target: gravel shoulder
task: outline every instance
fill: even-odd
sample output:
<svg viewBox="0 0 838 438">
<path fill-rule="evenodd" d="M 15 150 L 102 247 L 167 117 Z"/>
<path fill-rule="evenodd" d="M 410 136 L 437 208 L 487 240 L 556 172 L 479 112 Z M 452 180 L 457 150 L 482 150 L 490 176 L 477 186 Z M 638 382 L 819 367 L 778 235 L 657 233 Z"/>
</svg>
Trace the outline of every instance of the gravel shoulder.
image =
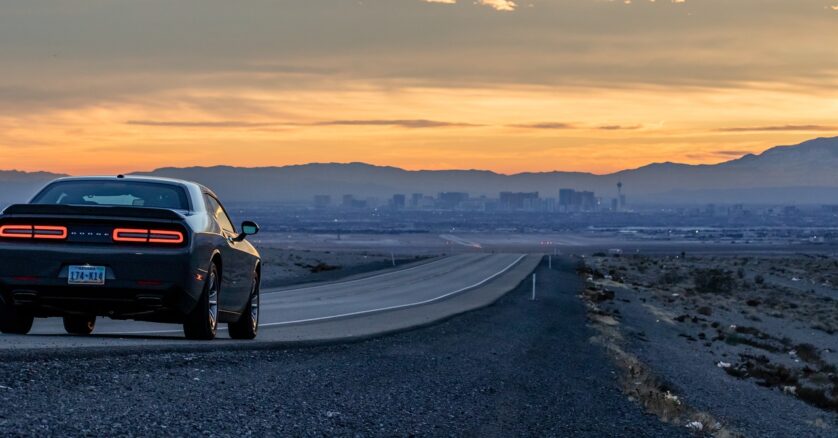
<svg viewBox="0 0 838 438">
<path fill-rule="evenodd" d="M 748 436 L 834 436 L 838 428 L 838 378 L 835 371 L 838 360 L 838 303 L 835 299 L 835 259 L 826 256 L 788 255 L 775 257 L 727 256 L 647 256 L 634 255 L 619 257 L 592 257 L 587 260 L 589 287 L 586 295 L 598 298 L 599 306 L 625 339 L 625 347 L 652 369 L 654 373 L 687 404 L 712 415 L 724 425 Z"/>
<path fill-rule="evenodd" d="M 553 270 L 538 268 L 537 301 L 530 301 L 530 281 L 525 282 L 491 306 L 418 330 L 342 345 L 245 351 L 223 351 L 180 353 L 145 353 L 81 358 L 56 356 L 0 362 L 0 430 L 9 435 L 187 435 L 208 434 L 222 436 L 420 435 L 491 436 L 685 436 L 687 431 L 663 423 L 627 399 L 618 388 L 614 367 L 602 349 L 588 342 L 593 332 L 586 324 L 586 308 L 577 296 L 583 284 L 568 261 Z"/>
</svg>

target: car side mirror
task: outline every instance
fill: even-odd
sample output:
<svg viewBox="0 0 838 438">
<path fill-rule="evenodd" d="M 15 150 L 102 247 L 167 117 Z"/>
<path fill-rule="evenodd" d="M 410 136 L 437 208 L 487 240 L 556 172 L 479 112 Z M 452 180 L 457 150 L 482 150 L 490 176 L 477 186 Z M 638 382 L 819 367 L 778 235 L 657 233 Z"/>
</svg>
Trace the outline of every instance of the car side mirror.
<svg viewBox="0 0 838 438">
<path fill-rule="evenodd" d="M 239 241 L 243 240 L 248 236 L 257 234 L 261 228 L 254 222 L 250 221 L 244 221 L 241 225 L 241 232 L 237 239 Z"/>
</svg>

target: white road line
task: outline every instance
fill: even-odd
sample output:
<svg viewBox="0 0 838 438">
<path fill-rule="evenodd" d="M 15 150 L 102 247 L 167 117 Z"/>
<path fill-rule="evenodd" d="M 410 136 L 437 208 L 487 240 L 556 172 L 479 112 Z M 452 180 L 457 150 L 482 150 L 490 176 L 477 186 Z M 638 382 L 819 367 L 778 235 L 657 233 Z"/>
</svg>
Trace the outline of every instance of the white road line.
<svg viewBox="0 0 838 438">
<path fill-rule="evenodd" d="M 521 255 L 513 262 L 502 270 L 483 280 L 477 283 L 431 299 L 419 302 L 381 308 L 328 316 L 293 321 L 289 321 L 265 324 L 260 324 L 260 327 L 267 327 L 296 324 L 319 321 L 342 318 L 344 317 L 355 316 L 386 311 L 412 307 L 428 304 L 444 299 L 451 296 L 480 286 L 505 273 L 519 263 L 527 255 Z"/>
<path fill-rule="evenodd" d="M 451 296 L 483 285 L 505 273 L 518 264 L 527 254 L 519 256 L 515 261 L 503 269 L 477 283 L 437 297 L 419 302 L 387 307 L 360 311 L 342 314 L 313 318 L 264 324 L 260 324 L 259 327 L 271 327 L 337 319 L 347 317 L 381 312 L 418 306 L 428 304 L 445 299 Z M 146 331 L 106 333 L 110 335 L 131 335 L 154 334 L 181 333 L 181 330 L 167 330 L 163 331 Z M 218 327 L 219 332 L 227 327 Z M 409 269 L 414 269 L 418 267 L 428 265 L 426 264 Z M 387 275 L 392 273 L 382 274 Z M 404 270 L 397 272 L 404 272 Z"/>
</svg>

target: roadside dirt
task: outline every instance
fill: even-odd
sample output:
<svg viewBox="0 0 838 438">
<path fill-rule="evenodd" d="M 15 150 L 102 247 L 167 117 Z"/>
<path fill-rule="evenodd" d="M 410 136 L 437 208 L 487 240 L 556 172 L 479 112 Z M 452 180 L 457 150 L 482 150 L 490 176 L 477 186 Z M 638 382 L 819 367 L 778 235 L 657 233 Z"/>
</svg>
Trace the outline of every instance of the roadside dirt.
<svg viewBox="0 0 838 438">
<path fill-rule="evenodd" d="M 752 381 L 761 387 L 793 397 L 826 412 L 838 412 L 838 289 L 838 260 L 824 256 L 803 255 L 768 257 L 705 256 L 701 257 L 669 256 L 609 256 L 598 254 L 586 259 L 580 273 L 587 278 L 588 289 L 584 295 L 592 309 L 592 319 L 597 325 L 619 333 L 619 320 L 632 312 L 630 300 L 614 300 L 614 290 L 630 289 L 641 302 L 636 304 L 666 326 L 670 326 L 679 332 L 678 337 L 690 348 L 713 357 L 713 363 L 732 378 Z M 821 429 L 829 428 L 829 421 L 814 420 L 812 425 Z M 619 346 L 620 335 L 605 336 Z M 605 317 L 613 319 L 618 324 L 602 324 Z M 665 408 L 660 416 L 670 416 Z"/>
</svg>

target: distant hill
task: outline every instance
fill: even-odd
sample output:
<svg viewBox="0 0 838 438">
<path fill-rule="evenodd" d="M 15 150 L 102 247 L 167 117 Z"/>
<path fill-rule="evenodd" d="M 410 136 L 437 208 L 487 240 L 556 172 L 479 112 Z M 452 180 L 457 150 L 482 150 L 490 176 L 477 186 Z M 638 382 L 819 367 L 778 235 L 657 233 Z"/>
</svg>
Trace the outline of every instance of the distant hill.
<svg viewBox="0 0 838 438">
<path fill-rule="evenodd" d="M 52 180 L 59 177 L 66 176 L 45 172 L 22 172 L 13 170 L 9 171 L 4 171 L 0 170 L 0 205 L 2 205 L 27 200 L 39 190 L 43 185 Z"/>
<path fill-rule="evenodd" d="M 610 198 L 615 195 L 617 181 L 624 184 L 623 190 L 632 202 L 679 204 L 728 203 L 797 203 L 801 204 L 838 203 L 838 137 L 816 139 L 792 146 L 778 146 L 758 155 L 750 154 L 737 159 L 714 165 L 692 165 L 672 163 L 658 163 L 605 175 L 574 172 L 551 172 L 505 175 L 479 170 L 416 171 L 358 163 L 321 163 L 279 167 L 241 168 L 225 166 L 210 167 L 164 168 L 139 174 L 180 178 L 200 182 L 212 188 L 227 200 L 258 201 L 310 201 L 314 195 L 325 194 L 337 199 L 344 194 L 352 194 L 360 198 L 374 197 L 387 198 L 397 193 L 421 193 L 433 195 L 443 191 L 463 191 L 472 195 L 496 197 L 500 191 L 538 191 L 544 196 L 556 197 L 560 188 L 595 191 L 599 197 Z M 56 175 L 40 173 L 0 172 L 0 200 L 28 191 Z"/>
<path fill-rule="evenodd" d="M 354 194 L 359 197 L 388 197 L 395 193 L 416 193 L 435 194 L 442 191 L 463 191 L 475 196 L 485 195 L 495 197 L 502 191 L 538 191 L 544 196 L 556 196 L 560 187 L 594 191 L 599 196 L 609 198 L 615 196 L 617 182 L 624 182 L 624 192 L 632 201 L 688 204 L 713 202 L 772 203 L 838 203 L 838 137 L 814 139 L 795 146 L 778 146 L 758 155 L 750 154 L 734 160 L 714 165 L 692 165 L 672 163 L 658 163 L 606 175 L 574 172 L 552 172 L 505 175 L 479 170 L 407 171 L 399 168 L 375 166 L 362 163 L 336 164 L 313 164 L 294 166 L 255 168 L 214 167 L 166 168 L 156 170 L 147 174 L 194 180 L 210 186 L 229 199 L 291 201 L 309 201 L 315 194 L 326 194 L 337 198 L 343 194 Z"/>
</svg>

